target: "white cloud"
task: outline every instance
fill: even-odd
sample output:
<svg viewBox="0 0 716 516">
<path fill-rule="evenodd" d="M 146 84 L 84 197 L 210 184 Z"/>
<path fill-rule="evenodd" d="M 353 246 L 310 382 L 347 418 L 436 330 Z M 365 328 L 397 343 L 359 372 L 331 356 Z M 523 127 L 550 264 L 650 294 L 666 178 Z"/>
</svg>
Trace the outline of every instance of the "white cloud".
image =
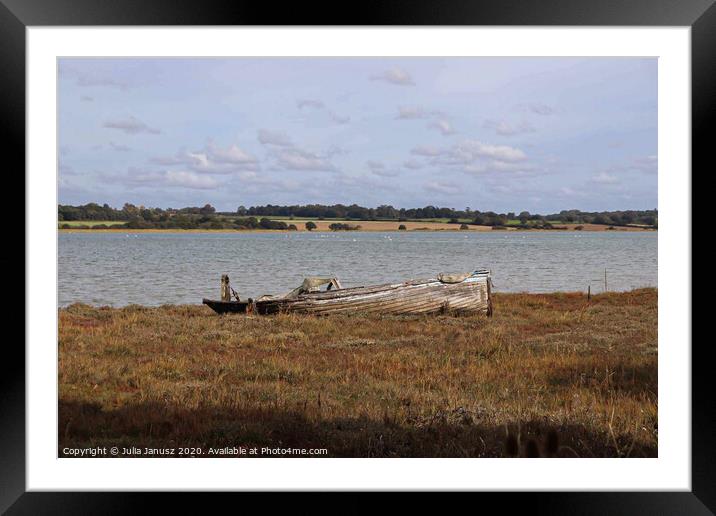
<svg viewBox="0 0 716 516">
<path fill-rule="evenodd" d="M 161 130 L 152 128 L 132 115 L 129 118 L 111 120 L 104 122 L 103 127 L 107 128 L 120 130 L 127 134 L 138 134 L 142 133 L 155 134 L 160 134 Z"/>
<path fill-rule="evenodd" d="M 525 153 L 518 148 L 505 145 L 496 145 L 486 144 L 476 140 L 467 140 L 457 145 L 458 151 L 470 154 L 476 158 L 479 157 L 490 158 L 501 161 L 507 162 L 520 161 L 526 159 Z"/>
<path fill-rule="evenodd" d="M 487 159 L 491 159 L 501 162 L 514 162 L 521 161 L 526 159 L 526 155 L 521 149 L 505 145 L 498 145 L 486 144 L 477 140 L 465 140 L 447 149 L 441 149 L 435 146 L 427 145 L 420 145 L 413 148 L 410 152 L 415 155 L 433 158 L 436 164 L 449 165 L 462 165 L 471 163 L 482 158 Z"/>
<path fill-rule="evenodd" d="M 212 174 L 232 174 L 241 170 L 259 170 L 259 165 L 256 160 L 236 161 L 225 161 L 231 158 L 231 151 L 220 152 L 223 154 L 222 160 L 216 160 L 214 154 L 207 150 L 200 152 L 187 152 L 185 161 L 175 164 L 182 164 L 187 166 L 196 172 Z"/>
<path fill-rule="evenodd" d="M 227 149 L 223 149 L 210 142 L 207 146 L 207 152 L 209 159 L 217 163 L 236 164 L 256 163 L 257 159 L 241 149 L 235 144 L 230 145 Z"/>
<path fill-rule="evenodd" d="M 427 110 L 421 106 L 413 105 L 403 105 L 398 107 L 398 113 L 394 118 L 398 120 L 412 120 L 431 119 L 427 126 L 429 129 L 433 129 L 438 131 L 445 136 L 454 134 L 456 132 L 451 123 L 442 112 L 435 110 Z"/>
<path fill-rule="evenodd" d="M 224 148 L 216 146 L 213 142 L 209 142 L 205 149 L 195 152 L 181 151 L 173 156 L 163 157 L 154 157 L 150 159 L 151 163 L 167 166 L 181 166 L 197 172 L 209 174 L 231 174 L 241 171 L 255 171 L 261 169 L 257 159 L 234 144 Z"/>
<path fill-rule="evenodd" d="M 399 120 L 408 120 L 433 119 L 426 125 L 430 129 L 438 130 L 444 136 L 455 134 L 456 132 L 451 123 L 441 111 L 433 110 L 429 111 L 420 106 L 408 106 L 404 105 L 398 107 L 398 113 L 395 118 Z"/>
<path fill-rule="evenodd" d="M 439 119 L 428 124 L 429 128 L 438 130 L 441 134 L 446 135 L 450 135 L 456 133 L 450 122 L 444 119 Z"/>
<path fill-rule="evenodd" d="M 330 158 L 334 156 L 345 154 L 349 152 L 341 147 L 334 145 L 330 146 L 325 154 L 321 155 L 298 147 L 294 144 L 286 134 L 281 132 L 273 132 L 261 129 L 258 133 L 258 139 L 261 144 L 270 146 L 269 156 L 273 158 L 275 162 L 268 170 L 328 171 L 335 171 L 336 167 L 331 163 Z"/>
<path fill-rule="evenodd" d="M 277 163 L 281 168 L 292 170 L 319 171 L 333 171 L 337 169 L 330 161 L 314 153 L 293 147 L 279 149 L 274 153 Z"/>
<path fill-rule="evenodd" d="M 214 178 L 189 171 L 179 170 L 171 170 L 155 171 L 138 169 L 134 167 L 129 167 L 127 175 L 111 175 L 102 177 L 106 182 L 118 184 L 123 184 L 129 187 L 173 187 L 195 189 L 211 189 L 219 186 L 219 182 Z"/>
<path fill-rule="evenodd" d="M 506 162 L 497 160 L 493 160 L 488 162 L 483 162 L 471 163 L 464 166 L 463 172 L 470 174 L 480 175 L 480 174 L 500 172 L 519 173 L 525 173 L 533 170 L 535 168 L 523 162 Z"/>
<path fill-rule="evenodd" d="M 197 169 L 206 170 L 211 167 L 211 164 L 208 157 L 206 153 L 198 152 L 187 152 L 186 155 L 187 159 L 186 164 L 190 164 L 193 168 Z"/>
<path fill-rule="evenodd" d="M 410 74 L 406 71 L 398 67 L 393 68 L 371 76 L 370 79 L 376 81 L 382 81 L 397 85 L 415 85 L 415 84 Z"/>
<path fill-rule="evenodd" d="M 442 148 L 429 145 L 420 145 L 413 148 L 411 154 L 422 157 L 420 161 L 414 159 L 403 163 L 406 168 L 416 169 L 426 165 L 454 170 L 474 175 L 481 175 L 487 173 L 503 173 L 507 172 L 521 174 L 535 170 L 534 166 L 527 161 L 525 153 L 519 148 L 503 145 L 494 145 L 475 140 L 465 140 L 446 148 Z"/>
</svg>

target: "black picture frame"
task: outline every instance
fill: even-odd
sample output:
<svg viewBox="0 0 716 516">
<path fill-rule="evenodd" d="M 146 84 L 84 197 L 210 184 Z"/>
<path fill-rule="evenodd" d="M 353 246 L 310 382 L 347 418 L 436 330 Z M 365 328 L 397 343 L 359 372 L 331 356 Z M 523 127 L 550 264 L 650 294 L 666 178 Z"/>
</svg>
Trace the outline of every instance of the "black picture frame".
<svg viewBox="0 0 716 516">
<path fill-rule="evenodd" d="M 209 25 L 414 25 L 649 26 L 691 26 L 692 60 L 692 165 L 705 167 L 708 149 L 707 125 L 713 117 L 716 93 L 716 8 L 713 0 L 603 0 L 595 3 L 587 0 L 451 0 L 447 1 L 411 0 L 361 1 L 353 10 L 339 4 L 307 3 L 288 9 L 269 2 L 152 0 L 0 0 L 0 144 L 3 156 L 12 158 L 12 171 L 17 182 L 7 200 L 14 214 L 24 213 L 25 185 L 19 170 L 25 170 L 25 29 L 30 26 Z M 692 492 L 591 493 L 522 493 L 484 494 L 480 496 L 510 508 L 523 505 L 533 513 L 628 514 L 713 514 L 716 510 L 716 401 L 709 386 L 715 354 L 708 338 L 692 347 Z M 7 337 L 0 366 L 0 512 L 11 514 L 120 514 L 144 511 L 146 501 L 159 495 L 131 493 L 47 493 L 25 492 L 25 353 L 18 337 Z M 3 270 L 14 272 L 5 276 L 6 298 L 12 297 L 14 314 L 25 299 L 25 285 L 17 271 L 25 269 L 25 228 L 14 227 L 17 245 L 0 254 Z M 196 508 L 206 509 L 206 497 L 190 498 L 183 494 L 170 497 L 181 514 Z M 320 502 L 307 495 L 305 507 L 316 508 Z M 422 504 L 422 496 L 411 496 L 412 503 Z M 168 513 L 167 500 L 160 500 Z M 682 279 L 691 283 L 690 275 Z M 360 509 L 361 501 L 352 507 Z M 366 502 L 365 510 L 374 503 Z"/>
</svg>

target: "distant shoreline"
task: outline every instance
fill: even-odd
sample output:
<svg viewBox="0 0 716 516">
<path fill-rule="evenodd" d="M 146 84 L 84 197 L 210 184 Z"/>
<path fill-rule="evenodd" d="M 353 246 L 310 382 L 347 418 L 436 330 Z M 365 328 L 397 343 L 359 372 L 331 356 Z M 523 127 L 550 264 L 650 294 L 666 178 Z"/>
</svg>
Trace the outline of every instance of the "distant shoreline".
<svg viewBox="0 0 716 516">
<path fill-rule="evenodd" d="M 335 221 L 313 221 L 317 227 L 310 233 L 344 233 L 367 232 L 463 232 L 467 233 L 482 232 L 557 232 L 572 231 L 595 232 L 655 232 L 659 230 L 649 227 L 623 226 L 612 226 L 593 224 L 557 224 L 554 229 L 526 229 L 506 227 L 495 229 L 491 226 L 468 225 L 468 229 L 460 229 L 460 224 L 451 224 L 439 222 L 430 222 L 408 221 L 404 222 L 390 221 L 351 221 L 350 224 L 360 226 L 360 229 L 333 231 L 328 226 Z M 185 229 L 174 228 L 160 229 L 101 228 L 97 229 L 91 228 L 80 229 L 70 228 L 57 228 L 60 233 L 114 233 L 118 232 L 122 233 L 304 233 L 309 232 L 305 227 L 306 220 L 290 220 L 297 226 L 297 230 L 279 229 Z M 397 229 L 402 225 L 406 229 Z"/>
<path fill-rule="evenodd" d="M 608 233 L 625 232 L 651 232 L 658 233 L 657 229 L 648 229 L 619 227 L 613 230 L 601 229 L 591 229 L 575 230 L 571 228 L 554 230 L 544 229 L 500 229 L 492 230 L 488 227 L 487 229 L 473 229 L 469 230 L 449 229 L 414 229 L 408 230 L 386 229 L 363 229 L 347 231 L 319 230 L 308 231 L 304 230 L 276 230 L 254 229 L 241 230 L 235 229 L 218 229 L 214 230 L 206 229 L 129 229 L 125 228 L 117 229 L 57 229 L 61 233 L 127 233 L 148 234 L 152 233 L 183 234 L 191 233 L 202 234 L 222 233 L 245 234 L 249 233 L 253 234 L 310 233 L 341 233 L 345 234 L 356 233 L 382 233 L 386 232 L 405 233 L 429 233 L 442 232 L 485 233 L 510 233 L 514 232 L 525 233 L 554 233 L 577 232 L 604 232 Z"/>
</svg>

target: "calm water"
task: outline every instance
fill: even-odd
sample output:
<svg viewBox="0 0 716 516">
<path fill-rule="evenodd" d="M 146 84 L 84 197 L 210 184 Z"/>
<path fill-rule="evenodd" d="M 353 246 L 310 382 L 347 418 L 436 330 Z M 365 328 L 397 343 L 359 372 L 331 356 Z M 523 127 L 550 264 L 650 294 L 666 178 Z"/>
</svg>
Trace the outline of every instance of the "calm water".
<svg viewBox="0 0 716 516">
<path fill-rule="evenodd" d="M 585 291 L 591 283 L 592 292 L 601 292 L 604 286 L 604 269 L 607 269 L 609 291 L 657 285 L 657 233 L 615 232 L 464 233 L 460 232 L 360 233 L 153 233 L 88 233 L 59 233 L 59 304 L 65 306 L 74 302 L 118 306 L 134 303 L 146 305 L 200 303 L 202 297 L 219 298 L 220 274 L 229 273 L 233 287 L 244 297 L 282 293 L 299 285 L 304 276 L 336 275 L 346 287 L 434 276 L 439 272 L 466 272 L 482 266 L 492 269 L 495 291 Z"/>
</svg>

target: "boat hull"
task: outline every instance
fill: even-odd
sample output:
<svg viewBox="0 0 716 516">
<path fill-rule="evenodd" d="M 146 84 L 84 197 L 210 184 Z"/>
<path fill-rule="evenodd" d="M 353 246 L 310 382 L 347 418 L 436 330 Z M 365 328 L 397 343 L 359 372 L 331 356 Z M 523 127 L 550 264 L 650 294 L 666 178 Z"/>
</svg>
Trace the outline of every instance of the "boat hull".
<svg viewBox="0 0 716 516">
<path fill-rule="evenodd" d="M 248 303 L 241 301 L 221 301 L 217 300 L 203 299 L 202 303 L 208 306 L 217 313 L 221 314 L 230 313 L 246 313 Z"/>
<path fill-rule="evenodd" d="M 463 315 L 476 314 L 492 315 L 491 283 L 488 271 L 478 271 L 462 281 L 449 283 L 437 279 L 415 280 L 403 283 L 382 285 L 367 287 L 356 287 L 329 291 L 306 293 L 293 297 L 276 297 L 250 303 L 212 301 L 204 299 L 204 303 L 218 313 L 252 313 L 265 314 L 288 313 L 300 313 L 322 315 L 359 313 L 389 315 L 410 315 L 447 313 Z"/>
</svg>

